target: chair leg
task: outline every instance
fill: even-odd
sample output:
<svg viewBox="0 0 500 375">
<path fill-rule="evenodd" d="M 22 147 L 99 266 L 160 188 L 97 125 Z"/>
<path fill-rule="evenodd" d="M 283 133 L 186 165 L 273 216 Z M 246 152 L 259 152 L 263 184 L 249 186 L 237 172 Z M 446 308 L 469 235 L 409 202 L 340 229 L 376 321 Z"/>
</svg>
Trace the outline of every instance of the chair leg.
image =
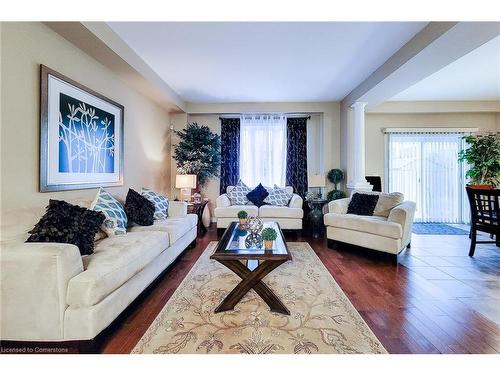
<svg viewBox="0 0 500 375">
<path fill-rule="evenodd" d="M 471 243 L 469 252 L 469 256 L 472 257 L 474 255 L 476 244 L 476 237 L 477 233 L 475 228 L 473 227 L 471 227 L 471 233 L 470 231 L 471 237 Z"/>
</svg>

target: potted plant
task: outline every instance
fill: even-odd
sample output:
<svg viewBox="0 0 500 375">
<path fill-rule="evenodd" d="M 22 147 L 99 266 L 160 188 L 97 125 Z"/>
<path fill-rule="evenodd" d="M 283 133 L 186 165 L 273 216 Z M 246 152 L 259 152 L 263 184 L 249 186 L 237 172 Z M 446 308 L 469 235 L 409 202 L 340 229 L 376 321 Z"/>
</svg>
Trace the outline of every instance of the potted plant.
<svg viewBox="0 0 500 375">
<path fill-rule="evenodd" d="M 220 151 L 221 145 L 220 135 L 212 132 L 208 126 L 198 124 L 195 122 L 186 124 L 186 128 L 181 130 L 174 130 L 174 134 L 178 137 L 178 144 L 173 146 L 174 152 L 172 157 L 176 161 L 178 174 L 192 174 L 197 176 L 196 183 L 197 183 L 196 192 L 207 183 L 210 178 L 218 177 L 221 161 Z"/>
<path fill-rule="evenodd" d="M 330 191 L 327 195 L 327 199 L 329 202 L 333 200 L 341 199 L 346 197 L 346 195 L 344 191 L 338 190 L 338 185 L 344 178 L 344 174 L 342 170 L 340 169 L 333 169 L 328 172 L 327 177 L 330 182 L 334 184 L 334 190 Z"/>
<path fill-rule="evenodd" d="M 242 210 L 237 213 L 237 216 L 239 220 L 240 226 L 240 228 L 243 228 L 247 222 L 248 214 L 246 211 Z"/>
<path fill-rule="evenodd" d="M 489 189 L 500 185 L 500 138 L 499 133 L 494 134 L 490 134 L 468 135 L 463 138 L 469 147 L 459 152 L 458 156 L 458 160 L 462 162 L 464 161 L 468 164 L 469 168 L 465 176 L 470 178 L 470 184 L 476 188 Z"/>
<path fill-rule="evenodd" d="M 275 241 L 277 237 L 277 233 L 275 229 L 271 228 L 266 228 L 262 231 L 261 235 L 264 242 L 265 249 L 268 250 L 272 250 L 273 246 L 273 241 Z"/>
</svg>

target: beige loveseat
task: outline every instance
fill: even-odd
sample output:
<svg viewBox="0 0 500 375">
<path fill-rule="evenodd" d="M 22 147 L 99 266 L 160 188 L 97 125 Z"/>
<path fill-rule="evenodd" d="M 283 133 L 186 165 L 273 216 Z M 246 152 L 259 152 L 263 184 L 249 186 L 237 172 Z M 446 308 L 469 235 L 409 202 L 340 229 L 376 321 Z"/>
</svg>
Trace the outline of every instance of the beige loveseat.
<svg viewBox="0 0 500 375">
<path fill-rule="evenodd" d="M 226 193 L 221 195 L 216 200 L 216 207 L 214 212 L 217 222 L 217 226 L 219 234 L 223 230 L 229 226 L 231 222 L 238 221 L 237 213 L 243 210 L 247 212 L 249 216 L 258 216 L 264 221 L 273 221 L 278 222 L 283 230 L 302 230 L 303 208 L 302 210 L 303 200 L 299 195 L 293 193 L 293 187 L 288 186 L 284 189 L 293 196 L 287 206 L 279 206 L 265 205 L 258 207 L 250 202 L 245 205 L 232 205 Z M 226 191 L 230 191 L 233 187 L 229 185 Z"/>
<path fill-rule="evenodd" d="M 324 223 L 327 229 L 328 244 L 330 248 L 335 241 L 346 243 L 391 254 L 396 255 L 406 247 L 410 245 L 415 208 L 415 203 L 410 201 L 404 201 L 402 193 L 386 193 L 368 192 L 368 194 L 376 194 L 380 196 L 373 216 L 360 216 L 346 213 L 351 198 L 347 198 L 331 201 L 328 205 L 328 213 L 324 215 Z"/>
<path fill-rule="evenodd" d="M 132 226 L 127 234 L 108 237 L 96 242 L 93 255 L 82 257 L 77 247 L 71 244 L 51 243 L 24 243 L 28 232 L 45 212 L 43 207 L 32 210 L 20 210 L 2 214 L 0 266 L 1 274 L 1 325 L 0 330 L 1 340 L 26 341 L 51 341 L 92 340 L 102 331 L 197 238 L 197 215 L 187 213 L 187 205 L 183 202 L 170 202 L 168 219 L 155 221 L 154 225 L 148 227 Z M 71 202 L 88 207 L 91 202 Z"/>
</svg>

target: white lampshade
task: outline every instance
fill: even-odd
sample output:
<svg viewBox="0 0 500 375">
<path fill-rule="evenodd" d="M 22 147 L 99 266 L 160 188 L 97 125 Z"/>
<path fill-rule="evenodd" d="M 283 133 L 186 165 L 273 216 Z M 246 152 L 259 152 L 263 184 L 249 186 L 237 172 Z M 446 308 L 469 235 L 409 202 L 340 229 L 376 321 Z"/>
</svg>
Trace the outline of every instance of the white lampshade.
<svg viewBox="0 0 500 375">
<path fill-rule="evenodd" d="M 325 175 L 309 175 L 308 178 L 308 187 L 313 187 L 311 188 L 318 187 L 325 187 Z"/>
<path fill-rule="evenodd" d="M 196 175 L 176 175 L 176 182 L 175 186 L 180 189 L 184 188 L 188 188 L 192 189 L 196 188 Z"/>
</svg>

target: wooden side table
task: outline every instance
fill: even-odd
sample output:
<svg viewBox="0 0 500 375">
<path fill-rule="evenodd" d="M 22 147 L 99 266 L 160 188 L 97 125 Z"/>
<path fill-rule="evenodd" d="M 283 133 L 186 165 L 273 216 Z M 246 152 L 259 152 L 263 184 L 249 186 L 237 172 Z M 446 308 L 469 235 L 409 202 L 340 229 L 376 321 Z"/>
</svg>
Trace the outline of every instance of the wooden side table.
<svg viewBox="0 0 500 375">
<path fill-rule="evenodd" d="M 194 203 L 192 202 L 188 203 L 188 207 L 187 209 L 188 213 L 192 214 L 196 214 L 198 217 L 198 233 L 199 235 L 203 235 L 207 232 L 207 228 L 204 226 L 202 218 L 203 217 L 203 213 L 209 201 L 207 200 L 205 201 L 200 202 L 202 203 Z"/>
<path fill-rule="evenodd" d="M 307 217 L 311 231 L 312 238 L 320 238 L 324 236 L 323 206 L 329 201 L 322 199 L 313 199 L 306 201 L 310 209 L 309 213 L 308 213 Z"/>
</svg>

